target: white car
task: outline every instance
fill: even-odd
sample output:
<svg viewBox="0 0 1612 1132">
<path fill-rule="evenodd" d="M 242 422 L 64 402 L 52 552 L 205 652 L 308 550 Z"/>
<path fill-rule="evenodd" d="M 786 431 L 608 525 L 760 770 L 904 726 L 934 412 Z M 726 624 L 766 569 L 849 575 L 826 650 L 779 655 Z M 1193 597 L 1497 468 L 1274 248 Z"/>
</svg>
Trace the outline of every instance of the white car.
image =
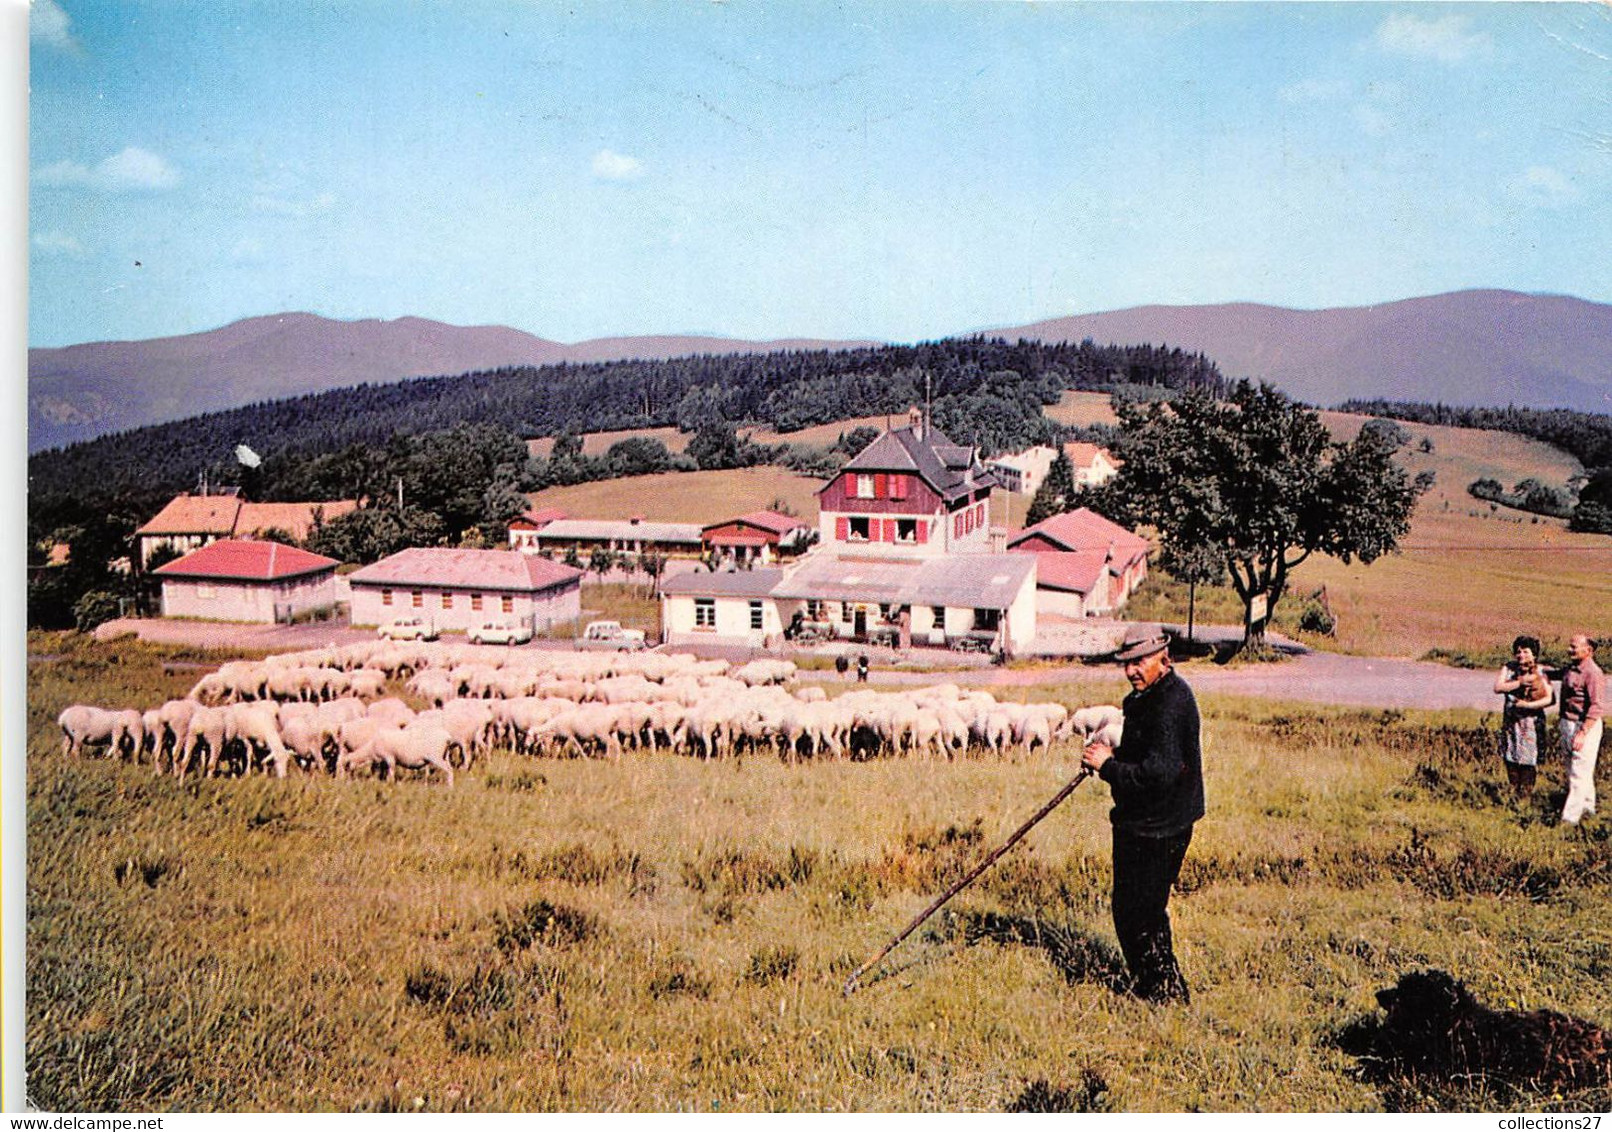
<svg viewBox="0 0 1612 1132">
<path fill-rule="evenodd" d="M 577 644 L 578 649 L 605 651 L 638 651 L 646 648 L 646 639 L 643 630 L 623 628 L 618 621 L 596 621 L 588 624 Z"/>
<path fill-rule="evenodd" d="M 467 638 L 471 643 L 516 645 L 526 643 L 533 639 L 533 630 L 519 621 L 486 621 L 467 630 Z"/>
<path fill-rule="evenodd" d="M 397 619 L 378 628 L 378 637 L 395 641 L 406 640 L 435 641 L 438 637 L 438 632 L 430 622 L 418 617 Z"/>
</svg>

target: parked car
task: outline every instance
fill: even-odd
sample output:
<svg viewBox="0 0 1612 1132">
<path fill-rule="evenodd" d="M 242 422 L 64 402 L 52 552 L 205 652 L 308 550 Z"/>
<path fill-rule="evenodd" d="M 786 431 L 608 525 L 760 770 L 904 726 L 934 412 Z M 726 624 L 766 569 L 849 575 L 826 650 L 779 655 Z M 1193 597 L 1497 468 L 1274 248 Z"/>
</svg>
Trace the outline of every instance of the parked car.
<svg viewBox="0 0 1612 1132">
<path fill-rule="evenodd" d="M 494 620 L 480 623 L 466 631 L 470 643 L 515 645 L 530 642 L 533 638 L 533 630 L 523 622 L 512 620 Z"/>
<path fill-rule="evenodd" d="M 434 625 L 420 617 L 410 617 L 397 619 L 381 626 L 376 630 L 381 639 L 435 641 L 439 635 Z"/>
<path fill-rule="evenodd" d="M 577 644 L 579 649 L 603 651 L 634 651 L 646 648 L 645 633 L 640 630 L 623 628 L 618 621 L 596 621 L 588 624 Z"/>
</svg>

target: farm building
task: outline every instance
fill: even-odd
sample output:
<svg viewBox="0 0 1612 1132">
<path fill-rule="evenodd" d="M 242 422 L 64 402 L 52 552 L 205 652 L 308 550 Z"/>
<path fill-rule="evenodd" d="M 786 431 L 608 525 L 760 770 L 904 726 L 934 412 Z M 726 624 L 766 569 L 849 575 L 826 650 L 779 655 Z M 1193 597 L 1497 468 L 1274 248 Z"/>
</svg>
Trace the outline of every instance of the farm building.
<svg viewBox="0 0 1612 1132">
<path fill-rule="evenodd" d="M 136 530 L 141 568 L 145 568 L 156 551 L 165 545 L 182 554 L 222 539 L 246 539 L 279 530 L 299 542 L 305 540 L 317 524 L 331 520 L 357 509 L 357 502 L 350 500 L 318 502 L 257 503 L 243 500 L 235 493 L 187 494 L 176 495 L 157 515 Z"/>
<path fill-rule="evenodd" d="M 351 621 L 354 626 L 378 626 L 403 617 L 421 617 L 441 631 L 464 630 L 490 620 L 516 620 L 539 632 L 555 624 L 580 618 L 580 571 L 538 556 L 515 551 L 438 548 L 409 548 L 350 574 L 347 579 L 351 592 Z"/>
<path fill-rule="evenodd" d="M 162 579 L 162 616 L 260 623 L 286 622 L 306 611 L 335 606 L 338 596 L 335 578 L 336 560 L 271 541 L 221 539 L 158 567 L 153 573 Z"/>
<path fill-rule="evenodd" d="M 1018 453 L 1001 456 L 992 461 L 989 467 L 1005 490 L 1020 494 L 1033 495 L 1047 477 L 1058 451 L 1050 446 L 1038 445 Z M 1087 442 L 1070 442 L 1063 445 L 1063 451 L 1069 457 L 1076 487 L 1099 486 L 1117 475 L 1118 466 L 1107 449 Z"/>
<path fill-rule="evenodd" d="M 669 644 L 693 644 L 713 641 L 748 644 L 757 647 L 783 634 L 784 624 L 772 592 L 785 574 L 779 567 L 748 570 L 708 572 L 698 570 L 669 577 L 661 583 L 663 639 Z"/>
<path fill-rule="evenodd" d="M 714 553 L 738 563 L 770 563 L 781 555 L 798 553 L 809 541 L 810 528 L 798 518 L 767 510 L 760 510 L 702 528 L 702 539 L 708 553 Z"/>
<path fill-rule="evenodd" d="M 665 640 L 670 644 L 713 643 L 763 645 L 770 638 L 803 636 L 884 643 L 904 647 L 910 644 L 975 648 L 984 652 L 1001 648 L 1011 655 L 1029 648 L 1036 635 L 1036 561 L 1026 555 L 960 555 L 911 560 L 847 558 L 817 552 L 787 567 L 711 573 L 694 572 L 667 579 L 661 586 Z"/>
<path fill-rule="evenodd" d="M 531 550 L 559 557 L 572 550 L 583 561 L 597 546 L 628 555 L 655 552 L 668 556 L 700 558 L 704 550 L 701 527 L 697 524 L 649 522 L 636 517 L 626 520 L 556 519 L 533 532 Z"/>
<path fill-rule="evenodd" d="M 849 461 L 835 478 L 818 491 L 820 545 L 828 553 L 853 553 L 859 556 L 919 558 L 990 551 L 988 504 L 991 489 L 998 485 L 994 476 L 982 466 L 975 448 L 956 445 L 913 409 L 907 426 L 886 431 Z"/>
<path fill-rule="evenodd" d="M 1038 560 L 1044 610 L 1076 616 L 1106 615 L 1121 607 L 1146 576 L 1149 547 L 1147 540 L 1089 509 L 1083 508 L 1051 517 L 1008 540 L 1008 551 L 1034 555 Z"/>
<path fill-rule="evenodd" d="M 536 552 L 537 546 L 536 534 L 553 522 L 567 517 L 567 513 L 558 508 L 550 507 L 530 510 L 508 523 L 508 540 L 510 549 Z"/>
</svg>

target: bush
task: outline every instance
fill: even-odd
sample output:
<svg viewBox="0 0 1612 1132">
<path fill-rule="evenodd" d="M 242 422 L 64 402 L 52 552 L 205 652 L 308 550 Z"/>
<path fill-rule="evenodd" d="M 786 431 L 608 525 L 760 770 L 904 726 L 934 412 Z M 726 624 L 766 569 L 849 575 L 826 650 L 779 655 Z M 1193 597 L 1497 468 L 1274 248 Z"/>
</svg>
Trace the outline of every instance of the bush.
<svg viewBox="0 0 1612 1132">
<path fill-rule="evenodd" d="M 73 605 L 73 615 L 76 628 L 81 632 L 88 632 L 104 622 L 117 618 L 121 612 L 120 602 L 116 595 L 103 590 L 90 590 L 83 594 Z"/>
<path fill-rule="evenodd" d="M 1319 602 L 1312 602 L 1304 607 L 1300 615 L 1299 626 L 1303 631 L 1332 637 L 1336 628 L 1336 620 Z"/>
</svg>

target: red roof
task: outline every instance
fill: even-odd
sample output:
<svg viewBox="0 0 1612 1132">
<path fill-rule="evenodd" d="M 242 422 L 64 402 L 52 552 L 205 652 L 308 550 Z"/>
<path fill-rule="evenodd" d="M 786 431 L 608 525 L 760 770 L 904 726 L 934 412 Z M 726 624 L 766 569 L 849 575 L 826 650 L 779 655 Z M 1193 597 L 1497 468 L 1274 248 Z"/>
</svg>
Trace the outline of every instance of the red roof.
<svg viewBox="0 0 1612 1132">
<path fill-rule="evenodd" d="M 225 495 L 197 496 L 182 494 L 172 500 L 151 520 L 136 530 L 136 535 L 191 534 L 211 534 L 228 536 L 234 533 L 236 521 L 242 502 L 238 497 Z"/>
<path fill-rule="evenodd" d="M 1007 543 L 1010 549 L 1038 534 L 1043 539 L 1068 551 L 1112 550 L 1113 558 L 1122 565 L 1147 554 L 1149 547 L 1147 540 L 1087 508 L 1080 508 L 1074 511 L 1059 514 L 1018 533 Z"/>
<path fill-rule="evenodd" d="M 446 548 L 409 548 L 348 575 L 348 582 L 355 585 L 420 586 L 461 589 L 536 592 L 580 579 L 583 571 L 534 555 L 523 554 L 516 551 Z"/>
<path fill-rule="evenodd" d="M 1089 467 L 1100 453 L 1112 463 L 1117 464 L 1112 455 L 1106 448 L 1088 442 L 1072 441 L 1064 444 L 1063 449 L 1073 465 L 1077 467 Z"/>
<path fill-rule="evenodd" d="M 736 518 L 706 525 L 702 531 L 709 532 L 717 528 L 731 524 L 745 525 L 759 528 L 782 536 L 805 525 L 801 519 L 768 510 L 761 510 L 745 514 Z"/>
<path fill-rule="evenodd" d="M 332 570 L 339 564 L 336 560 L 271 541 L 225 539 L 218 541 L 157 568 L 153 573 L 176 578 L 212 578 L 259 581 L 272 581 Z"/>
<path fill-rule="evenodd" d="M 539 529 L 551 522 L 566 518 L 568 513 L 558 507 L 546 507 L 540 509 L 530 510 L 510 522 L 509 526 L 521 529 Z"/>
<path fill-rule="evenodd" d="M 1037 587 L 1088 594 L 1094 590 L 1107 565 L 1107 551 L 1092 550 L 1072 552 L 1043 552 L 1023 551 L 1019 553 L 1034 553 L 1037 560 Z"/>
</svg>

